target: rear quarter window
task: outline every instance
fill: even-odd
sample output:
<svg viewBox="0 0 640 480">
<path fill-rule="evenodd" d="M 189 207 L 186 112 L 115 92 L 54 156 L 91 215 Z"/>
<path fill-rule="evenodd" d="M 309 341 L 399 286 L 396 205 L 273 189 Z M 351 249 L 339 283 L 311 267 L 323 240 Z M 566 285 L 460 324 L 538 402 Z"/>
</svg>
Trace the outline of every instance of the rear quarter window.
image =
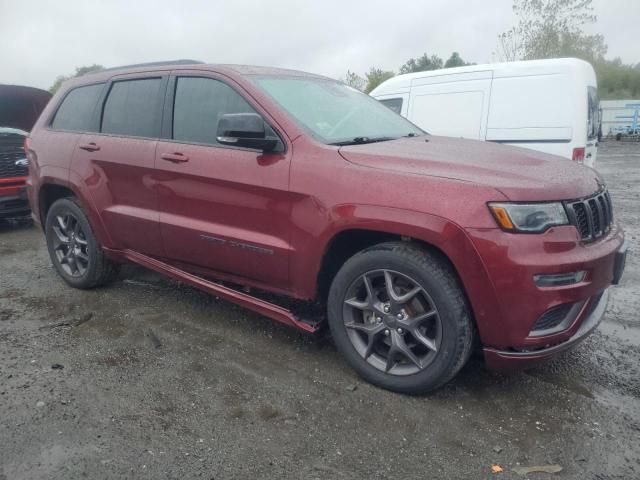
<svg viewBox="0 0 640 480">
<path fill-rule="evenodd" d="M 155 138 L 159 136 L 161 96 L 162 79 L 158 77 L 114 82 L 111 88 L 105 103 L 102 118 L 101 132 L 116 135 Z"/>
<path fill-rule="evenodd" d="M 50 125 L 53 129 L 77 131 L 91 131 L 95 130 L 92 123 L 94 111 L 105 83 L 103 83 L 74 88 L 65 96 L 57 110 L 53 119 Z"/>
</svg>

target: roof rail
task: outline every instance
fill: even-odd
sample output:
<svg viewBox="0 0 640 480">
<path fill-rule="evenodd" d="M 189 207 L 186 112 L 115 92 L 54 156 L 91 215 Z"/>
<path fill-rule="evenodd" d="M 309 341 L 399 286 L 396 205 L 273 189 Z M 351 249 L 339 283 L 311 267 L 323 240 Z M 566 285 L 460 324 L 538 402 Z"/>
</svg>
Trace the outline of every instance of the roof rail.
<svg viewBox="0 0 640 480">
<path fill-rule="evenodd" d="M 148 67 L 155 67 L 164 66 L 179 65 L 202 64 L 205 62 L 189 59 L 177 59 L 179 60 L 174 60 L 154 62 L 135 64 L 111 67 L 101 70 L 102 71 L 107 71 L 127 69 L 131 68 Z"/>
</svg>

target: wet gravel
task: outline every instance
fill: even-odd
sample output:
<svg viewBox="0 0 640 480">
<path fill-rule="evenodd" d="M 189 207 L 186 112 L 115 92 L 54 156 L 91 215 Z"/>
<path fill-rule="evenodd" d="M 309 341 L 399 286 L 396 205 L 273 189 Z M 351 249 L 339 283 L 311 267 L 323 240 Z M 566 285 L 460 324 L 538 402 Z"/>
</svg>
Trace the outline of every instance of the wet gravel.
<svg viewBox="0 0 640 480">
<path fill-rule="evenodd" d="M 487 371 L 479 359 L 473 359 L 453 382 L 431 396 L 409 397 L 384 391 L 362 382 L 340 359 L 330 341 L 304 335 L 198 291 L 135 267 L 127 267 L 116 283 L 100 290 L 82 291 L 67 288 L 52 270 L 41 233 L 25 221 L 0 224 L 0 480 L 16 479 L 127 478 L 271 478 L 275 479 L 502 478 L 640 479 L 640 260 L 635 252 L 640 234 L 640 144 L 609 143 L 601 146 L 598 166 L 609 184 L 618 217 L 623 221 L 632 247 L 623 284 L 614 288 L 604 323 L 586 342 L 546 366 L 507 376 Z M 514 467 L 555 464 L 562 466 L 560 473 L 516 474 Z M 501 466 L 503 473 L 490 473 L 493 465 Z"/>
</svg>

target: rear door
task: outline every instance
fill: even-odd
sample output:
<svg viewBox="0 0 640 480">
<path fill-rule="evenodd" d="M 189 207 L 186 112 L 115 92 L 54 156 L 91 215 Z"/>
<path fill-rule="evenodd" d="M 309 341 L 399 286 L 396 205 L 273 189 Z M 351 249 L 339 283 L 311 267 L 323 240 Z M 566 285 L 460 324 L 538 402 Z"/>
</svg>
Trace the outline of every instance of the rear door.
<svg viewBox="0 0 640 480">
<path fill-rule="evenodd" d="M 267 131 L 275 122 L 233 83 L 213 74 L 204 77 L 202 72 L 181 73 L 170 80 L 165 109 L 165 139 L 159 142 L 156 156 L 159 190 L 160 225 L 166 254 L 170 259 L 220 273 L 251 279 L 278 288 L 285 288 L 288 279 L 290 212 L 288 186 L 290 155 L 283 142 L 278 152 L 268 153 L 218 144 L 216 139 L 217 123 L 223 114 L 256 112 L 266 120 Z"/>
<path fill-rule="evenodd" d="M 131 249 L 145 254 L 162 256 L 163 252 L 158 219 L 158 198 L 154 173 L 155 152 L 161 128 L 162 107 L 168 76 L 160 72 L 153 75 L 130 75 L 117 77 L 112 80 L 101 100 L 99 116 L 99 132 L 83 134 L 77 146 L 74 161 L 74 171 L 80 176 L 98 211 L 115 247 L 122 249 Z"/>
</svg>

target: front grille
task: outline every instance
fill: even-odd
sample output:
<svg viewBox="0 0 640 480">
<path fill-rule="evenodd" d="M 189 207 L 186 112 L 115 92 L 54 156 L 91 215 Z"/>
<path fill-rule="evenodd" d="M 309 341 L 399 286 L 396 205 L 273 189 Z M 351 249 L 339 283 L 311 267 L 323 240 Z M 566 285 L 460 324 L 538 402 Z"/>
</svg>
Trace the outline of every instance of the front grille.
<svg viewBox="0 0 640 480">
<path fill-rule="evenodd" d="M 7 178 L 27 176 L 28 172 L 27 166 L 16 165 L 16 161 L 23 159 L 26 157 L 23 146 L 24 138 L 22 135 L 14 134 L 0 134 L 0 178 Z"/>
<path fill-rule="evenodd" d="M 592 196 L 582 200 L 565 203 L 569 217 L 570 222 L 577 228 L 583 241 L 594 241 L 608 233 L 611 227 L 613 220 L 613 212 L 610 197 L 608 191 L 602 191 Z"/>
<path fill-rule="evenodd" d="M 532 330 L 532 332 L 547 330 L 557 327 L 567 316 L 571 310 L 574 304 L 564 304 L 553 308 L 544 313 L 536 322 Z"/>
</svg>

